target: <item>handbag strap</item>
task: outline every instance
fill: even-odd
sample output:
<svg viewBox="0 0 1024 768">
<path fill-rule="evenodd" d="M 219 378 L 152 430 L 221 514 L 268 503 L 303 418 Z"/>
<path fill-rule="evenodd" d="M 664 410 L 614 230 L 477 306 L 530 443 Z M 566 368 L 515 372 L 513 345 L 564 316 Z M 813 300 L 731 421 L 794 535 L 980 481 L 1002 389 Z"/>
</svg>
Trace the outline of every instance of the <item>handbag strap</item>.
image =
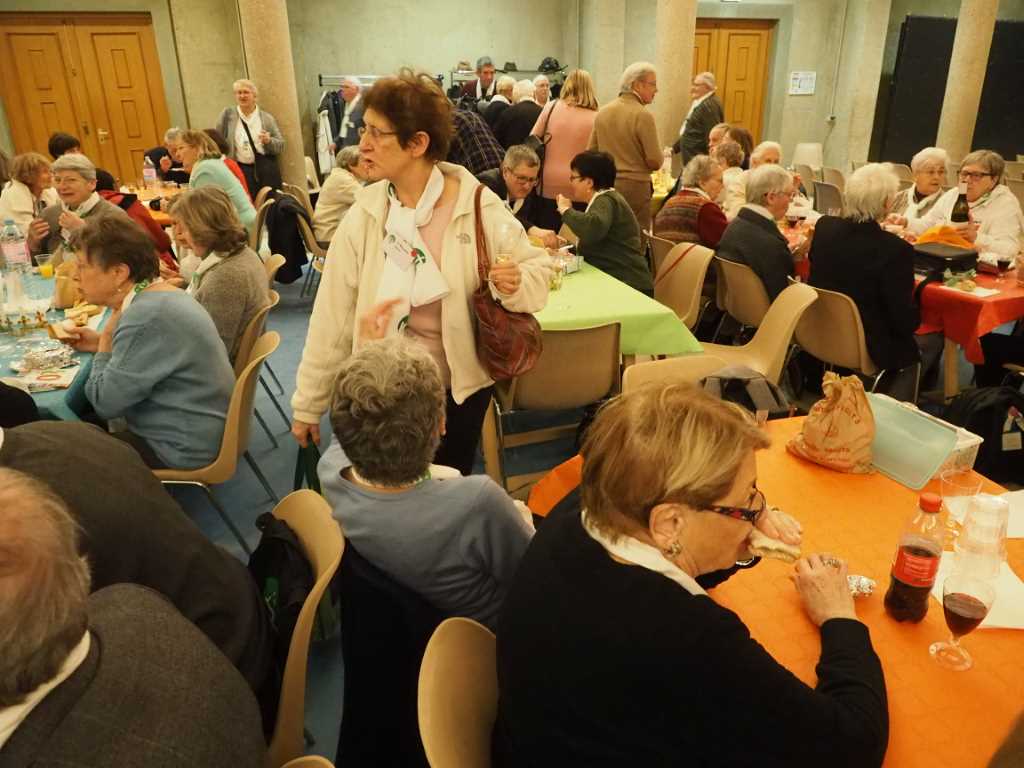
<svg viewBox="0 0 1024 768">
<path fill-rule="evenodd" d="M 541 131 L 540 138 L 542 143 L 546 144 L 550 138 L 550 136 L 547 131 L 548 124 L 551 118 L 551 116 L 558 104 L 558 100 L 554 100 L 552 106 L 548 111 Z"/>
<path fill-rule="evenodd" d="M 238 118 L 241 122 L 249 143 L 252 149 L 254 156 L 254 163 L 256 157 L 260 154 L 257 150 L 247 123 L 240 113 L 239 114 L 236 109 L 236 114 L 238 114 Z"/>
<path fill-rule="evenodd" d="M 664 269 L 656 278 L 654 284 L 656 285 L 662 281 L 667 275 L 673 271 L 682 260 L 697 244 L 695 243 L 690 245 L 690 247 L 684 250 L 668 268 Z"/>
<path fill-rule="evenodd" d="M 481 207 L 481 198 L 484 187 L 481 183 L 476 189 L 474 196 L 475 230 L 477 249 L 477 258 L 478 274 L 481 288 L 486 287 L 490 264 L 486 238 L 483 225 Z"/>
</svg>

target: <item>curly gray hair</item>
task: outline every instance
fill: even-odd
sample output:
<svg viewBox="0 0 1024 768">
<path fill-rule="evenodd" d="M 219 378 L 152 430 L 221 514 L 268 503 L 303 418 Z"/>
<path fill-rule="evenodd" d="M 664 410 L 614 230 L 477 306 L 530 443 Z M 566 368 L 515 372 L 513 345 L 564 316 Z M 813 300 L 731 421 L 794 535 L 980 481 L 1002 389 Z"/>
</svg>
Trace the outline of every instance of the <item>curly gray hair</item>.
<svg viewBox="0 0 1024 768">
<path fill-rule="evenodd" d="M 330 414 L 334 434 L 358 473 L 368 480 L 382 485 L 397 486 L 415 481 L 425 473 L 440 442 L 440 432 L 445 412 L 445 390 L 437 364 L 424 348 L 403 337 L 393 337 L 366 344 L 344 362 L 338 377 Z"/>
<path fill-rule="evenodd" d="M 39 480 L 12 469 L 0 468 L 0 649 L 0 709 L 20 704 L 27 695 L 57 674 L 69 654 L 81 640 L 87 628 L 87 602 L 90 586 L 90 573 L 87 563 L 78 553 L 78 528 L 64 502 Z"/>
<path fill-rule="evenodd" d="M 696 155 L 685 166 L 682 171 L 682 182 L 683 186 L 692 188 L 697 187 L 703 182 L 712 176 L 718 168 L 718 164 L 713 159 L 706 155 Z"/>
<path fill-rule="evenodd" d="M 361 153 L 358 145 L 349 145 L 339 150 L 336 155 L 336 165 L 344 170 L 348 170 L 357 165 L 361 159 Z"/>
</svg>

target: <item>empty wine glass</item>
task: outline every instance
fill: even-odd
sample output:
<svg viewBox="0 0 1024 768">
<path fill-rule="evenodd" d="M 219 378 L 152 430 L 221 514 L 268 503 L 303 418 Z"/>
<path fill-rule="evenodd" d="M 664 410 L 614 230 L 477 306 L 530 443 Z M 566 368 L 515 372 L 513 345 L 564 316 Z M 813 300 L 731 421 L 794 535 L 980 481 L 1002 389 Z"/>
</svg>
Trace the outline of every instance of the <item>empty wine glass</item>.
<svg viewBox="0 0 1024 768">
<path fill-rule="evenodd" d="M 500 263 L 510 260 L 516 243 L 522 231 L 522 226 L 517 222 L 503 222 L 498 225 L 497 234 L 497 252 L 494 259 L 496 263 Z"/>
<path fill-rule="evenodd" d="M 972 667 L 973 659 L 961 645 L 958 639 L 974 630 L 987 615 L 995 599 L 995 590 L 991 582 L 970 575 L 956 573 L 946 579 L 943 586 L 943 607 L 946 623 L 951 633 L 949 641 L 937 641 L 929 647 L 930 656 L 941 666 L 954 671 L 964 671 Z"/>
</svg>

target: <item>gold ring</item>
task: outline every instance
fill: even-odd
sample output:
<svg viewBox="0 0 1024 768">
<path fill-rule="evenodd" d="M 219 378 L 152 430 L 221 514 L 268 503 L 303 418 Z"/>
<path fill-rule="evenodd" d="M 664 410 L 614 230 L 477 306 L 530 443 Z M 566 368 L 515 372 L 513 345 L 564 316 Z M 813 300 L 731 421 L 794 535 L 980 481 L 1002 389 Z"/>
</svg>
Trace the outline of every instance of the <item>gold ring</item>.
<svg viewBox="0 0 1024 768">
<path fill-rule="evenodd" d="M 839 568 L 841 565 L 841 561 L 834 557 L 823 557 L 822 560 L 823 564 L 835 568 Z"/>
</svg>

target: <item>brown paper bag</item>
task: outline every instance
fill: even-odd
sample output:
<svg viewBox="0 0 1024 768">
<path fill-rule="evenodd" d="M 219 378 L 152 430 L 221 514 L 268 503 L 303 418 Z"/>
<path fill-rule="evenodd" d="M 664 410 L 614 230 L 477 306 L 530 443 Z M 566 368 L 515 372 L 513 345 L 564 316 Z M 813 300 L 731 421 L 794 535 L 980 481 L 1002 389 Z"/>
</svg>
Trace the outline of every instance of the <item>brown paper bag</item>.
<svg viewBox="0 0 1024 768">
<path fill-rule="evenodd" d="M 53 308 L 62 309 L 74 306 L 77 301 L 84 299 L 77 282 L 77 263 L 73 260 L 65 260 L 55 268 L 55 284 L 53 300 Z"/>
<path fill-rule="evenodd" d="M 824 397 L 813 405 L 802 426 L 802 431 L 788 443 L 787 448 L 793 454 L 838 471 L 854 473 L 871 473 L 872 447 L 875 431 L 874 419 L 860 379 L 853 375 L 841 378 L 833 372 L 826 372 L 823 381 Z"/>
</svg>

